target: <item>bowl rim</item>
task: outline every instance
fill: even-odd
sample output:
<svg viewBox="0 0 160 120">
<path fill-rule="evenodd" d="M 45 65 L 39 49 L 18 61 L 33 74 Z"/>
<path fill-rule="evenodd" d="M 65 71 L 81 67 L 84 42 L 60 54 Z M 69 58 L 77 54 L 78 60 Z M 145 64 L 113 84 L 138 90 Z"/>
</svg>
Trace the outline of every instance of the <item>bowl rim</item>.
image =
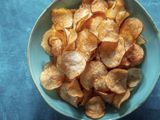
<svg viewBox="0 0 160 120">
<path fill-rule="evenodd" d="M 57 112 L 61 114 L 70 118 L 76 119 L 80 119 L 76 116 L 71 116 L 67 114 L 65 114 L 58 109 L 55 108 L 50 105 L 47 100 L 44 99 L 42 93 L 39 91 L 37 86 L 34 80 L 33 73 L 31 68 L 30 59 L 30 50 L 31 40 L 33 33 L 35 30 L 37 26 L 37 23 L 39 20 L 43 15 L 51 6 L 57 2 L 62 1 L 60 0 L 53 0 L 41 13 L 37 19 L 30 33 L 29 40 L 28 38 L 27 53 L 27 61 L 29 72 L 31 76 L 33 82 L 40 95 L 44 100 L 47 104 L 47 105 L 53 109 Z M 112 118 L 110 119 L 113 120 L 114 120 L 122 118 L 128 115 L 133 112 L 141 106 L 151 94 L 153 90 L 154 89 L 157 82 L 160 77 L 160 70 L 156 77 L 154 78 L 156 79 L 153 84 L 153 85 L 150 90 L 148 95 L 144 97 L 144 98 L 139 104 L 132 108 L 132 110 L 128 111 L 125 113 L 119 116 Z M 160 32 L 153 19 L 146 9 L 143 6 L 138 0 L 134 0 L 134 3 L 135 1 L 137 5 L 142 8 L 152 25 L 154 29 L 157 33 L 158 40 L 160 40 Z"/>
</svg>

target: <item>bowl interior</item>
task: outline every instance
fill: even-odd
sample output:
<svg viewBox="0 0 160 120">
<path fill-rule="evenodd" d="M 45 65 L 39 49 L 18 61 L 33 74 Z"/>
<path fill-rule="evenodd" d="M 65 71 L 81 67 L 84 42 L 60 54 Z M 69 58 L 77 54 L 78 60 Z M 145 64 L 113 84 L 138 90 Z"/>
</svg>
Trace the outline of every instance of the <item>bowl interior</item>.
<svg viewBox="0 0 160 120">
<path fill-rule="evenodd" d="M 104 120 L 111 119 L 116 119 L 124 116 L 130 113 L 143 103 L 147 97 L 148 97 L 155 85 L 157 80 L 158 80 L 160 69 L 160 57 L 159 53 L 160 49 L 160 40 L 158 37 L 158 33 L 156 28 L 151 19 L 145 11 L 139 4 L 139 3 L 133 0 L 125 0 L 126 2 L 126 7 L 131 14 L 131 15 L 136 17 L 140 19 L 144 24 L 144 28 L 143 33 L 142 33 L 146 41 L 145 48 L 144 46 L 145 52 L 145 58 L 143 63 L 141 66 L 143 73 L 143 79 L 140 85 L 133 91 L 131 96 L 129 100 L 125 102 L 121 109 L 118 110 L 110 106 L 107 106 L 106 115 L 102 118 L 100 118 Z M 66 8 L 77 8 L 81 1 L 82 0 L 59 0 L 59 1 L 52 4 L 44 11 L 38 20 L 32 32 L 29 43 L 28 48 L 28 61 L 30 69 L 31 74 L 34 82 L 40 93 L 47 103 L 53 108 L 57 111 L 67 116 L 69 116 L 73 118 L 82 119 L 89 119 L 84 113 L 84 112 L 83 108 L 81 108 L 77 109 L 68 104 L 60 99 L 57 95 L 55 91 L 45 91 L 42 87 L 40 83 L 39 77 L 43 67 L 46 63 L 50 61 L 50 57 L 46 54 L 40 46 L 43 34 L 51 27 L 51 21 L 50 14 L 52 9 L 55 8 L 65 7 Z"/>
</svg>

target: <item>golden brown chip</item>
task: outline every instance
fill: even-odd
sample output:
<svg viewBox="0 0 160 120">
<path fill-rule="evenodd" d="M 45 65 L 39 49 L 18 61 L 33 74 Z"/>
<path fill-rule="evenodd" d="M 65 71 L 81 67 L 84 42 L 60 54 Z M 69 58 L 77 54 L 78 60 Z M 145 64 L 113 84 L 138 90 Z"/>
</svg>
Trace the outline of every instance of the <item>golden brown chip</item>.
<svg viewBox="0 0 160 120">
<path fill-rule="evenodd" d="M 123 22 L 130 14 L 125 10 L 122 10 L 118 12 L 115 19 L 117 24 L 118 24 L 119 27 Z"/>
<path fill-rule="evenodd" d="M 106 17 L 110 19 L 115 19 L 119 11 L 122 11 L 120 10 L 124 9 L 124 0 L 115 0 L 114 2 L 110 2 L 109 7 L 111 7 L 107 10 L 106 14 Z"/>
<path fill-rule="evenodd" d="M 91 4 L 93 1 L 94 0 L 82 0 L 82 4 Z"/>
<path fill-rule="evenodd" d="M 65 28 L 71 28 L 73 23 L 73 14 L 71 10 L 62 8 L 58 8 L 60 9 L 53 9 L 52 12 L 52 20 L 54 24 L 56 29 L 59 30 L 63 30 Z"/>
<path fill-rule="evenodd" d="M 62 56 L 60 56 L 57 60 L 57 64 L 60 69 L 69 79 L 73 79 L 80 75 L 84 70 L 86 65 L 86 63 L 85 59 L 79 52 L 75 51 L 67 51 L 63 53 Z"/>
<path fill-rule="evenodd" d="M 73 79 L 75 80 L 72 80 L 70 84 L 68 89 L 68 93 L 70 96 L 77 97 L 83 97 L 83 92 L 81 90 L 79 83 L 77 79 Z"/>
<path fill-rule="evenodd" d="M 137 65 L 141 64 L 142 60 L 143 62 L 144 55 L 144 51 L 139 45 L 135 44 L 133 44 L 128 50 L 124 56 L 121 62 L 121 65 L 126 67 L 133 66 L 137 66 Z"/>
<path fill-rule="evenodd" d="M 65 78 L 64 74 L 61 73 L 53 64 L 54 63 L 47 63 L 49 64 L 45 65 L 44 69 L 41 74 L 40 78 L 42 86 L 47 90 L 52 90 L 60 87 L 62 84 Z"/>
<path fill-rule="evenodd" d="M 44 35 L 41 43 L 41 45 L 46 52 L 50 55 L 53 56 L 57 56 L 61 54 L 63 49 L 64 49 L 64 46 L 66 46 L 66 36 L 63 31 L 58 31 L 53 28 L 49 29 Z"/>
<path fill-rule="evenodd" d="M 113 99 L 115 95 L 115 93 L 111 93 L 101 92 L 99 91 L 97 92 L 100 97 L 106 102 L 110 104 L 113 102 Z"/>
<path fill-rule="evenodd" d="M 102 99 L 98 96 L 94 96 L 96 97 L 93 97 L 86 103 L 85 110 L 86 115 L 94 119 L 100 118 L 100 117 L 104 116 L 105 112 L 105 104 Z"/>
<path fill-rule="evenodd" d="M 137 68 L 130 68 L 128 71 L 128 76 L 127 83 L 130 88 L 133 88 L 137 86 L 140 82 L 142 78 L 142 76 L 141 69 Z"/>
<path fill-rule="evenodd" d="M 78 107 L 78 105 L 81 99 L 81 97 L 78 97 L 82 95 L 72 94 L 75 92 L 70 92 L 70 93 L 69 95 L 68 91 L 75 91 L 73 90 L 74 88 L 72 84 L 74 83 L 71 83 L 75 81 L 70 81 L 72 82 L 64 82 L 60 88 L 59 90 L 59 94 L 62 99 L 67 102 L 76 107 Z"/>
<path fill-rule="evenodd" d="M 118 35 L 117 31 L 118 33 L 118 27 L 116 23 L 115 24 L 114 20 L 106 19 L 108 20 L 102 20 L 98 26 L 97 28 L 98 36 L 99 40 L 105 42 L 103 41 L 110 42 L 117 42 L 118 40 L 119 35 Z"/>
<path fill-rule="evenodd" d="M 114 69 L 109 72 L 108 73 L 106 77 L 106 82 L 108 87 L 111 91 L 116 93 L 119 94 L 126 92 L 127 88 L 127 83 L 128 71 L 123 69 Z"/>
<path fill-rule="evenodd" d="M 76 10 L 75 14 L 74 14 L 74 29 L 79 21 L 81 21 L 81 24 L 86 21 L 85 20 L 87 20 L 89 17 L 91 17 L 92 13 L 91 13 L 90 5 L 84 4 L 78 10 Z M 78 26 L 81 26 L 81 25 L 78 25 Z M 85 17 L 86 19 L 84 19 Z M 78 27 L 77 29 L 79 29 Z M 82 20 L 82 21 L 81 20 Z M 79 23 L 80 24 L 80 23 Z"/>
<path fill-rule="evenodd" d="M 76 41 L 78 36 L 76 31 L 73 29 L 65 29 L 65 31 L 67 38 L 67 46 L 65 48 L 66 52 L 67 51 L 75 50 L 76 49 L 76 45 L 75 41 Z"/>
<path fill-rule="evenodd" d="M 104 92 L 109 91 L 109 89 L 106 82 L 106 76 L 101 76 L 97 78 L 96 78 L 93 83 L 93 85 L 96 91 L 100 91 Z"/>
<path fill-rule="evenodd" d="M 130 97 L 130 90 L 127 90 L 126 92 L 122 94 L 118 94 L 114 96 L 113 105 L 117 108 L 119 109 L 124 102 Z"/>
<path fill-rule="evenodd" d="M 107 73 L 107 71 L 103 63 L 99 61 L 91 61 L 91 63 L 90 61 L 86 67 L 85 71 L 80 75 L 80 82 L 83 87 L 87 90 L 90 90 L 93 86 L 93 80 L 102 75 L 108 74 Z"/>
<path fill-rule="evenodd" d="M 83 93 L 84 95 L 81 102 L 80 101 L 80 106 L 84 106 L 89 99 L 91 98 L 93 93 L 92 90 L 87 91 L 86 89 L 83 89 Z"/>
<path fill-rule="evenodd" d="M 105 15 L 107 8 L 108 10 L 108 5 L 106 1 L 104 0 L 94 0 L 91 5 L 91 9 L 93 13 L 100 12 L 100 13 L 104 13 Z"/>
<path fill-rule="evenodd" d="M 122 27 L 120 29 L 120 35 L 124 38 L 125 42 L 125 46 L 127 50 L 133 43 L 135 43 L 136 40 L 142 31 L 143 27 L 143 24 L 139 19 L 135 18 L 128 18 L 122 25 Z"/>
<path fill-rule="evenodd" d="M 124 42 L 123 38 L 119 37 L 119 41 L 117 47 L 115 44 L 111 43 L 103 42 L 100 46 L 99 50 L 101 59 L 104 64 L 109 68 L 113 68 L 119 66 L 123 57 L 125 53 L 125 49 Z"/>
</svg>

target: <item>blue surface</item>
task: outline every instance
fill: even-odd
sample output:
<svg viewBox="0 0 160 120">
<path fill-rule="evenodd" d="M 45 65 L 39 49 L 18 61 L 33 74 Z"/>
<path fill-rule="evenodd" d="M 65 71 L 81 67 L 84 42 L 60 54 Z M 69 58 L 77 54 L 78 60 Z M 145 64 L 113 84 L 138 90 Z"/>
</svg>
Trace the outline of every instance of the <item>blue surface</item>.
<svg viewBox="0 0 160 120">
<path fill-rule="evenodd" d="M 43 10 L 48 4 L 52 2 L 52 0 L 0 0 L 0 120 L 49 120 L 53 119 L 56 120 L 69 119 L 60 114 L 56 112 L 48 106 L 39 94 L 31 79 L 28 69 L 26 57 L 26 52 L 29 35 L 34 24 L 37 18 Z M 160 79 L 152 94 L 149 98 L 141 107 L 131 114 L 123 119 L 124 120 L 157 120 L 160 116 Z M 160 27 L 160 14 L 157 13 L 160 11 L 160 0 L 139 0 L 143 5 L 149 12 L 153 18 L 159 29 Z"/>
</svg>

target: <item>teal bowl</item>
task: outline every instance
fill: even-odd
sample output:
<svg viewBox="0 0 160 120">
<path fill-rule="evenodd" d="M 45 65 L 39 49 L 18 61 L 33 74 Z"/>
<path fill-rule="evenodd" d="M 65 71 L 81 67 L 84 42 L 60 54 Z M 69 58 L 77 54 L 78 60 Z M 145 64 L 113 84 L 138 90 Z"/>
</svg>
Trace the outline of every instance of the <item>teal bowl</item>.
<svg viewBox="0 0 160 120">
<path fill-rule="evenodd" d="M 140 85 L 133 91 L 131 96 L 129 100 L 125 102 L 121 109 L 118 110 L 110 106 L 107 106 L 107 108 L 105 116 L 100 119 L 103 120 L 111 120 L 118 119 L 127 115 L 132 112 L 142 104 L 148 97 L 152 91 L 159 77 L 160 73 L 160 34 L 159 34 L 157 29 L 151 18 L 145 10 L 137 1 L 133 0 L 125 0 L 126 2 L 126 7 L 131 14 L 131 15 L 136 17 L 143 21 L 144 25 L 144 29 L 142 34 L 144 37 L 146 41 L 145 48 L 145 58 L 143 63 L 141 66 L 142 71 L 144 76 L 142 81 Z M 55 2 L 54 2 L 41 14 L 34 27 L 29 40 L 28 47 L 28 54 L 27 56 L 30 72 L 32 76 L 34 82 L 37 88 L 41 95 L 48 104 L 48 105 L 54 109 L 58 112 L 66 116 L 71 117 L 77 119 L 89 119 L 84 113 L 84 112 L 83 108 L 77 109 L 68 104 L 59 98 L 55 91 L 45 91 L 42 87 L 40 83 L 39 77 L 41 72 L 44 65 L 45 64 L 50 61 L 50 57 L 46 54 L 40 46 L 43 34 L 51 27 L 51 21 L 50 14 L 52 9 L 55 8 L 65 7 L 66 8 L 76 8 L 80 4 L 81 0 L 59 0 Z"/>
</svg>

